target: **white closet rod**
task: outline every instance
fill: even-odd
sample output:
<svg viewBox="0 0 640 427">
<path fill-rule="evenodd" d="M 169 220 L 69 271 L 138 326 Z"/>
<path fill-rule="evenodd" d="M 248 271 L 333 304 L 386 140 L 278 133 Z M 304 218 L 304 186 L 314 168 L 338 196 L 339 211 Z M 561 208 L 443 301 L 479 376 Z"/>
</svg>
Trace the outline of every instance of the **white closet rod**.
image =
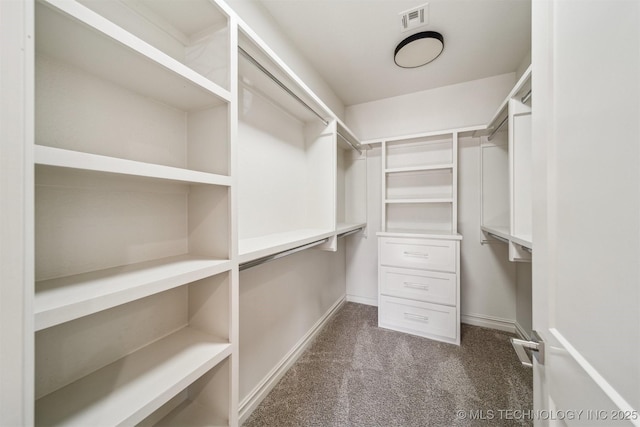
<svg viewBox="0 0 640 427">
<path fill-rule="evenodd" d="M 337 135 L 343 139 L 343 140 L 351 146 L 351 148 L 358 152 L 360 154 L 362 154 L 362 150 L 357 146 L 355 145 L 346 138 L 339 132 L 337 132 Z"/>
<path fill-rule="evenodd" d="M 287 93 L 311 112 L 320 120 L 324 123 L 325 126 L 328 125 L 328 121 L 305 102 L 276 77 L 263 66 L 254 58 L 240 46 L 238 46 L 239 53 L 277 84 L 281 88 Z"/>
<path fill-rule="evenodd" d="M 502 121 L 493 131 L 488 137 L 488 141 L 491 141 L 496 133 L 504 126 L 508 119 L 508 114 Z"/>
<path fill-rule="evenodd" d="M 271 261 L 311 248 L 328 242 L 328 238 L 327 238 L 304 245 L 284 251 L 271 255 L 254 260 L 248 261 L 239 265 L 239 270 L 242 271 L 265 263 Z"/>
<path fill-rule="evenodd" d="M 528 102 L 532 95 L 532 91 L 530 90 L 529 90 L 526 95 L 525 95 L 521 98 L 521 102 L 524 103 Z"/>
</svg>

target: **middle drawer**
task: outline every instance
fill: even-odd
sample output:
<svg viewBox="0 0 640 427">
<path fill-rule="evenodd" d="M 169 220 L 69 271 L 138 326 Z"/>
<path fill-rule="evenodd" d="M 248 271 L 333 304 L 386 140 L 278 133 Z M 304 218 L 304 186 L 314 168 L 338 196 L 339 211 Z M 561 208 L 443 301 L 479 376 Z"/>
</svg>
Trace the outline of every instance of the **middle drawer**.
<svg viewBox="0 0 640 427">
<path fill-rule="evenodd" d="M 431 271 L 389 267 L 380 266 L 380 294 L 399 297 L 422 301 L 455 306 L 457 294 L 456 293 L 457 285 L 456 274 L 450 273 L 442 273 Z"/>
</svg>

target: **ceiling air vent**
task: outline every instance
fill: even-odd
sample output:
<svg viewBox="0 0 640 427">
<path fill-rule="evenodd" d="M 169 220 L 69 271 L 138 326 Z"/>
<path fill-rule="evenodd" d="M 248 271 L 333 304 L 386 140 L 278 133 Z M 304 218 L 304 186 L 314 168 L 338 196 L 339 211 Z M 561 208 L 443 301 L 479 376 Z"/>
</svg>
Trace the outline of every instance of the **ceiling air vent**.
<svg viewBox="0 0 640 427">
<path fill-rule="evenodd" d="M 399 13 L 401 28 L 401 32 L 407 31 L 427 24 L 428 22 L 428 3 L 422 5 L 403 12 Z"/>
</svg>

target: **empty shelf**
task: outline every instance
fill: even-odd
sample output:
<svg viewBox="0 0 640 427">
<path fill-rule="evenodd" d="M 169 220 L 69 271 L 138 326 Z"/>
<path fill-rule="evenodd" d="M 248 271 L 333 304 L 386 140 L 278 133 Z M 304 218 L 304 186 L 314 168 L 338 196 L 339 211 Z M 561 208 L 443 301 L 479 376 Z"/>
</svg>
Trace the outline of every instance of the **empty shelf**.
<svg viewBox="0 0 640 427">
<path fill-rule="evenodd" d="M 227 357 L 231 352 L 231 344 L 217 341 L 212 337 L 190 328 L 186 327 L 133 353 L 75 382 L 37 400 L 36 405 L 35 424 L 40 425 L 63 425 L 76 426 L 137 424 L 170 399 Z"/>
<path fill-rule="evenodd" d="M 76 169 L 111 173 L 134 176 L 154 178 L 191 183 L 230 186 L 232 179 L 227 176 L 167 166 L 148 163 L 80 152 L 52 147 L 35 145 L 35 160 L 36 164 Z"/>
<path fill-rule="evenodd" d="M 229 270 L 232 264 L 227 260 L 218 260 L 184 255 L 81 274 L 60 278 L 36 282 L 36 291 L 34 303 L 35 310 L 35 330 L 41 330 L 68 321 L 195 281 Z"/>
<path fill-rule="evenodd" d="M 390 168 L 385 170 L 385 173 L 389 174 L 393 173 L 414 172 L 431 171 L 440 170 L 453 169 L 453 164 L 443 164 L 426 166 L 414 167 L 410 167 Z"/>
<path fill-rule="evenodd" d="M 221 104 L 230 101 L 229 92 L 168 55 L 138 38 L 77 2 L 58 0 L 47 0 L 37 4 L 36 23 L 38 33 L 36 51 L 72 65 L 133 91 L 181 109 L 188 111 Z"/>
<path fill-rule="evenodd" d="M 366 222 L 363 222 L 359 223 L 338 223 L 336 226 L 336 234 L 340 234 L 365 227 L 366 226 Z"/>
<path fill-rule="evenodd" d="M 437 203 L 453 203 L 453 198 L 449 197 L 443 197 L 441 198 L 427 198 L 405 199 L 386 199 L 384 203 L 391 204 L 404 204 Z"/>
<path fill-rule="evenodd" d="M 243 263 L 268 256 L 304 245 L 326 238 L 335 234 L 335 232 L 321 229 L 302 229 L 286 232 L 276 233 L 254 238 L 244 239 L 240 239 L 239 244 L 239 263 Z"/>
<path fill-rule="evenodd" d="M 481 226 L 481 230 L 485 232 L 506 240 L 511 240 L 511 237 L 508 226 Z"/>
</svg>

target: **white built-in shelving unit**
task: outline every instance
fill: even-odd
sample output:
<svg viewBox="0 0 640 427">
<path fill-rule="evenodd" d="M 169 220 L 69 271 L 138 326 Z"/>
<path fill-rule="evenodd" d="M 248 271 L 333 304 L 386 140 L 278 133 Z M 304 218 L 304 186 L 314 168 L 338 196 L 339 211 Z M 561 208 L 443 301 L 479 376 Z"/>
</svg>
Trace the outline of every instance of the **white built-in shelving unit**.
<svg viewBox="0 0 640 427">
<path fill-rule="evenodd" d="M 390 232 L 428 234 L 432 232 L 456 234 L 457 230 L 457 132 L 437 132 L 387 139 L 382 142 L 383 195 L 382 232 Z"/>
<path fill-rule="evenodd" d="M 460 345 L 460 242 L 462 237 L 457 231 L 457 168 L 459 139 L 472 137 L 473 133 L 485 127 L 473 127 L 382 139 L 382 229 L 378 234 L 378 322 L 379 326 L 454 344 Z"/>
<path fill-rule="evenodd" d="M 532 236 L 532 156 L 531 113 L 531 67 L 529 67 L 500 106 L 485 131 L 478 133 L 483 135 L 481 146 L 481 227 L 483 243 L 502 242 L 509 244 L 509 260 L 530 262 L 533 247 Z"/>
<path fill-rule="evenodd" d="M 34 91 L 24 91 L 27 153 L 35 177 L 25 177 L 34 200 L 26 215 L 34 234 L 33 244 L 26 242 L 26 255 L 34 260 L 24 304 L 28 320 L 24 376 L 24 407 L 37 425 L 238 425 L 239 265 L 312 246 L 335 251 L 338 238 L 366 228 L 366 159 L 357 138 L 223 1 L 211 0 L 167 0 L 32 0 L 26 2 L 25 40 L 35 41 L 24 50 L 27 76 L 34 75 Z M 256 65 L 239 52 L 247 52 Z"/>
<path fill-rule="evenodd" d="M 233 370 L 237 344 L 233 322 L 237 291 L 237 271 L 232 252 L 233 206 L 232 146 L 235 76 L 231 76 L 234 31 L 224 7 L 208 0 L 192 1 L 187 9 L 178 2 L 130 1 L 114 2 L 43 0 L 35 4 L 35 293 L 33 303 L 35 326 L 35 424 L 40 425 L 121 425 L 167 423 L 191 424 L 205 418 L 211 426 L 237 424 L 236 388 Z"/>
</svg>

